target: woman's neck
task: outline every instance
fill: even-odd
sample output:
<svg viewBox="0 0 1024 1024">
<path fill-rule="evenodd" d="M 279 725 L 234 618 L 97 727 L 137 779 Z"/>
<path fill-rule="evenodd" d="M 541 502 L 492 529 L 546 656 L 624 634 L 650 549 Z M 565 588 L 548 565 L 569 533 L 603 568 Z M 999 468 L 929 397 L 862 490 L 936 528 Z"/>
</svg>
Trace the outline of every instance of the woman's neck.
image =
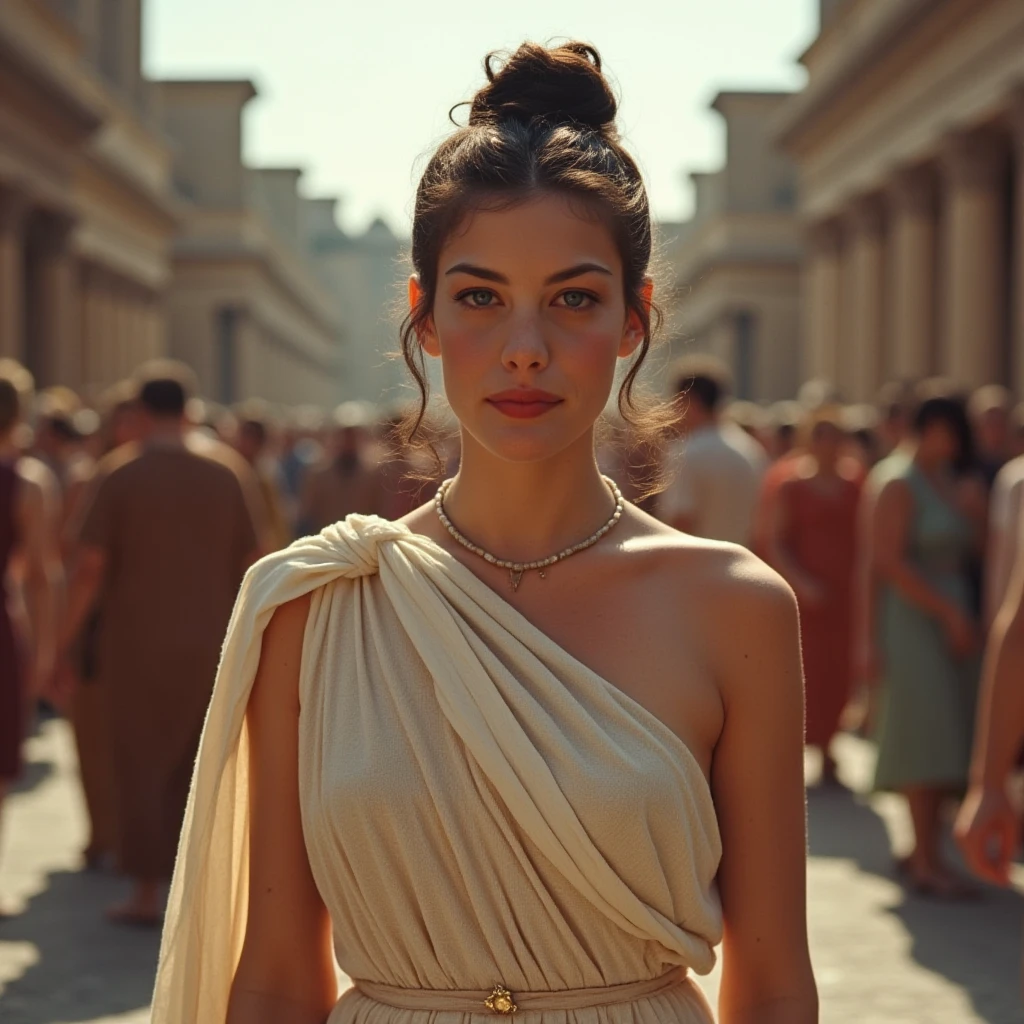
<svg viewBox="0 0 1024 1024">
<path fill-rule="evenodd" d="M 914 452 L 914 461 L 920 470 L 926 475 L 930 477 L 938 477 L 943 475 L 948 469 L 948 465 L 945 459 L 935 456 L 918 446 Z"/>
<path fill-rule="evenodd" d="M 464 437 L 459 471 L 445 498 L 445 511 L 458 530 L 471 541 L 500 558 L 524 561 L 544 558 L 584 539 L 601 527 L 614 510 L 614 500 L 598 469 L 593 452 L 593 439 L 589 434 L 553 458 L 539 462 L 516 463 L 498 459 L 468 437 Z"/>
</svg>

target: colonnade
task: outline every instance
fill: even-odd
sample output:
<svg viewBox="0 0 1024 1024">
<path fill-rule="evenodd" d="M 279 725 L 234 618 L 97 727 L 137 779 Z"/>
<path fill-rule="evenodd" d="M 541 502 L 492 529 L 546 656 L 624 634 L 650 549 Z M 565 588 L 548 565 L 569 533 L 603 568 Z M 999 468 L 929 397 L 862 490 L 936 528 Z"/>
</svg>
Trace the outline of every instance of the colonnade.
<svg viewBox="0 0 1024 1024">
<path fill-rule="evenodd" d="M 997 381 L 1024 395 L 1024 103 L 1017 97 L 1005 117 L 983 129 L 950 134 L 933 160 L 894 171 L 889 180 L 810 224 L 804 286 L 806 312 L 803 377 L 831 380 L 848 401 L 871 401 L 883 381 L 945 375 L 966 388 Z"/>
</svg>

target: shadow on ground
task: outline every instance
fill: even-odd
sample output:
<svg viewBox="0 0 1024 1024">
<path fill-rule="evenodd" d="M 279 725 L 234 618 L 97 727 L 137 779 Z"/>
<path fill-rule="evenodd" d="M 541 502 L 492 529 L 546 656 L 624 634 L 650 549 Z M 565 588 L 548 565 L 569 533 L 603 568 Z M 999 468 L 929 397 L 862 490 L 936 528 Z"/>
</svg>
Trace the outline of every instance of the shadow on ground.
<svg viewBox="0 0 1024 1024">
<path fill-rule="evenodd" d="M 969 998 L 978 1017 L 992 1024 L 1020 1024 L 1024 1019 L 1020 997 L 1021 943 L 1006 941 L 1007 935 L 1019 935 L 1024 905 L 1018 893 L 980 885 L 981 897 L 975 901 L 946 902 L 904 891 L 885 910 L 899 921 L 910 939 L 909 956 L 922 967 L 945 978 L 962 989 Z M 890 834 L 885 822 L 866 796 L 844 789 L 813 788 L 808 791 L 809 824 L 809 852 L 814 857 L 852 860 L 861 871 L 895 880 Z M 947 842 L 946 856 L 966 874 L 952 840 Z"/>
<path fill-rule="evenodd" d="M 29 901 L 23 914 L 0 921 L 0 942 L 29 943 L 37 949 L 39 959 L 0 993 L 0 1019 L 5 1024 L 47 1024 L 84 1021 L 148 1008 L 159 948 L 159 932 L 121 928 L 107 923 L 103 917 L 104 907 L 124 896 L 124 883 L 119 878 L 82 872 L 59 872 L 48 875 L 46 888 Z"/>
</svg>

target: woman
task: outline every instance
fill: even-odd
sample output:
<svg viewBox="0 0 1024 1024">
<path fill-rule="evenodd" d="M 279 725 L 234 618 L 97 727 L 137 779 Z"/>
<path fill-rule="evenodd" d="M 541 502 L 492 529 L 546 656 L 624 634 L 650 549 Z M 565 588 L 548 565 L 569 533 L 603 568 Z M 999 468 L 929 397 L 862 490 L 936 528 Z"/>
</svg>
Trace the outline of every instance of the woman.
<svg viewBox="0 0 1024 1024">
<path fill-rule="evenodd" d="M 831 785 L 837 781 L 836 762 L 829 749 L 851 691 L 853 660 L 854 578 L 857 561 L 857 512 L 861 485 L 856 465 L 841 456 L 844 439 L 840 409 L 827 407 L 817 411 L 805 428 L 805 454 L 792 462 L 792 475 L 781 484 L 773 508 L 770 538 L 771 561 L 797 593 L 802 627 L 803 659 L 806 682 L 806 743 L 822 752 L 822 781 Z"/>
<path fill-rule="evenodd" d="M 43 680 L 49 678 L 54 638 L 57 593 L 61 582 L 56 533 L 59 501 L 56 481 L 43 462 L 24 456 L 18 435 L 23 407 L 30 399 L 33 382 L 28 370 L 8 358 L 0 361 L 0 574 L 3 580 L 4 599 L 0 601 L 0 810 L 11 785 L 19 778 L 22 768 L 21 743 Z"/>
<path fill-rule="evenodd" d="M 878 647 L 882 676 L 875 789 L 901 792 L 907 800 L 916 841 L 912 853 L 898 865 L 911 886 L 924 894 L 959 899 L 972 891 L 941 858 L 940 816 L 944 801 L 963 791 L 967 776 L 978 669 L 978 631 L 971 612 L 970 560 L 976 533 L 963 509 L 962 487 L 958 486 L 956 469 L 970 464 L 970 430 L 961 400 L 939 395 L 923 401 L 913 421 L 912 443 L 878 465 L 870 481 L 879 492 L 873 510 L 872 547 L 875 573 L 881 584 L 878 609 Z"/>
<path fill-rule="evenodd" d="M 708 972 L 725 925 L 720 1021 L 807 1024 L 818 1019 L 806 940 L 801 680 L 795 603 L 787 586 L 745 551 L 681 536 L 624 502 L 594 464 L 594 427 L 609 397 L 618 359 L 641 360 L 651 343 L 650 216 L 642 180 L 614 130 L 616 106 L 594 49 L 574 42 L 552 50 L 525 44 L 499 70 L 487 59 L 488 83 L 471 102 L 469 123 L 440 145 L 417 193 L 404 351 L 422 388 L 425 356 L 439 358 L 463 445 L 459 474 L 431 502 L 396 523 L 356 515 L 264 562 L 247 577 L 230 630 L 202 747 L 167 918 L 154 1022 L 466 1024 L 483 1014 L 522 1015 L 532 1023 L 709 1022 L 714 1018 L 687 971 Z M 355 985 L 337 1001 L 333 954 Z M 631 417 L 635 365 L 623 385 L 620 407 Z"/>
</svg>

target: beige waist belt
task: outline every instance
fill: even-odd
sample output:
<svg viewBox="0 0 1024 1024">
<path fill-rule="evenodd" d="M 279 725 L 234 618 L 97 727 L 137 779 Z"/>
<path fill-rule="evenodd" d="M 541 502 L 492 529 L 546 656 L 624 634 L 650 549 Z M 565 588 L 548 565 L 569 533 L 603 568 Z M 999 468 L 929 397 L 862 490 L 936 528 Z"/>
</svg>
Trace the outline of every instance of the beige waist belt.
<svg viewBox="0 0 1024 1024">
<path fill-rule="evenodd" d="M 404 988 L 366 981 L 354 981 L 355 987 L 368 998 L 395 1008 L 415 1010 L 446 1011 L 504 1015 L 536 1010 L 570 1010 L 632 1002 L 663 992 L 683 982 L 687 975 L 686 968 L 680 966 L 656 978 L 611 986 L 552 991 L 512 992 L 499 983 L 492 991 L 419 989 Z"/>
</svg>

